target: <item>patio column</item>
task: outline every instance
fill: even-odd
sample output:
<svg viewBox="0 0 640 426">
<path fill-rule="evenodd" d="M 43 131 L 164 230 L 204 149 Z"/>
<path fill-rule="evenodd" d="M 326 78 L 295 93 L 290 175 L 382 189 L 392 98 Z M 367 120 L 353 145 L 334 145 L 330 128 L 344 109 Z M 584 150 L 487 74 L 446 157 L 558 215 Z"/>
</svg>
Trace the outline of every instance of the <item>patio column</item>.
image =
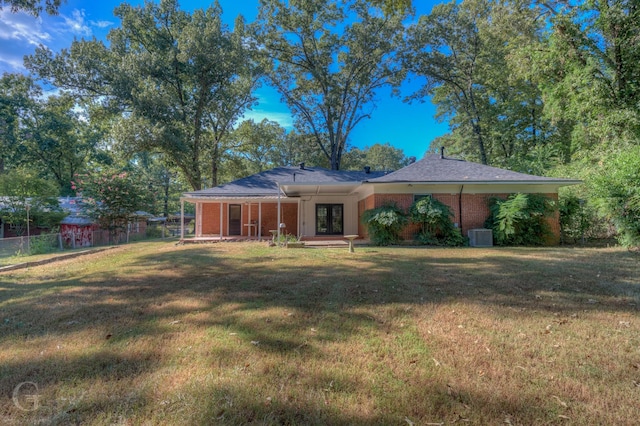
<svg viewBox="0 0 640 426">
<path fill-rule="evenodd" d="M 251 206 L 252 206 L 251 202 L 248 202 L 247 204 L 248 208 L 247 223 L 250 225 L 248 226 L 247 227 L 247 236 L 249 240 L 251 237 Z"/>
<path fill-rule="evenodd" d="M 222 242 L 223 234 L 223 203 L 224 202 L 220 201 L 220 227 L 219 229 L 220 239 Z"/>
<path fill-rule="evenodd" d="M 277 240 L 279 244 L 281 232 L 280 224 L 281 222 L 281 195 L 280 193 L 281 189 L 279 183 L 277 183 L 278 192 L 277 207 L 277 225 L 276 223 L 277 231 Z"/>
<path fill-rule="evenodd" d="M 302 233 L 302 228 L 301 230 L 302 225 L 301 216 L 301 198 L 298 198 L 297 213 L 297 223 L 298 221 L 297 228 L 297 235 L 298 239 L 301 237 Z"/>
<path fill-rule="evenodd" d="M 257 230 L 258 240 L 261 241 L 261 231 L 262 211 L 262 203 L 263 202 L 259 201 L 258 206 L 258 219 Z"/>
<path fill-rule="evenodd" d="M 197 202 L 199 203 L 196 203 L 196 236 L 198 237 L 202 237 L 202 215 L 203 205 L 201 202 Z"/>
<path fill-rule="evenodd" d="M 180 239 L 183 240 L 184 238 L 184 199 L 182 198 L 180 199 L 181 205 L 181 218 L 180 235 Z"/>
</svg>

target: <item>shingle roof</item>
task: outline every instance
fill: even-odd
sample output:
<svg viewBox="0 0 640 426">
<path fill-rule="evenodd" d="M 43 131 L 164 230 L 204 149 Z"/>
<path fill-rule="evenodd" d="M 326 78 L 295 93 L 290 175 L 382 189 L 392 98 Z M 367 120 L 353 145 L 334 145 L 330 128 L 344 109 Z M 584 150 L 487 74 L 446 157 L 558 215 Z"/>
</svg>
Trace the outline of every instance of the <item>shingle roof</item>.
<svg viewBox="0 0 640 426">
<path fill-rule="evenodd" d="M 399 170 L 377 178 L 367 180 L 372 183 L 419 182 L 450 183 L 454 182 L 497 183 L 563 183 L 570 184 L 580 182 L 575 180 L 545 177 L 520 173 L 466 161 L 448 158 L 435 154 L 429 154 L 422 159 Z"/>
<path fill-rule="evenodd" d="M 324 185 L 347 183 L 358 184 L 369 179 L 383 176 L 385 172 L 345 171 L 330 170 L 318 167 L 307 167 L 303 169 L 298 167 L 280 167 L 265 171 L 212 188 L 186 193 L 186 196 L 222 197 L 235 196 L 249 197 L 270 196 L 278 196 L 278 184 L 283 185 L 299 184 L 304 185 Z"/>
<path fill-rule="evenodd" d="M 520 173 L 466 161 L 448 158 L 442 158 L 438 155 L 431 154 L 418 161 L 394 172 L 337 171 L 316 167 L 301 168 L 297 167 L 280 167 L 252 175 L 217 187 L 186 193 L 185 196 L 202 197 L 276 197 L 278 193 L 278 183 L 282 186 L 301 185 L 329 185 L 352 184 L 357 185 L 363 182 L 374 183 L 414 182 L 423 183 L 503 183 L 568 185 L 581 182 L 574 180 L 539 176 Z"/>
</svg>

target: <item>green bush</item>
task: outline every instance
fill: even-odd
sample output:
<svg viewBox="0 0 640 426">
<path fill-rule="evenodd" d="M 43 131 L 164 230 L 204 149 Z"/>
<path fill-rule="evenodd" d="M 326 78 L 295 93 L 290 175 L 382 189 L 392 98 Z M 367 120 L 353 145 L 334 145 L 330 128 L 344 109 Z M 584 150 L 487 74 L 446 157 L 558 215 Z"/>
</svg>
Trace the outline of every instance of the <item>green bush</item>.
<svg viewBox="0 0 640 426">
<path fill-rule="evenodd" d="M 453 214 L 448 206 L 439 201 L 428 196 L 414 202 L 410 208 L 410 217 L 413 222 L 420 225 L 420 230 L 416 236 L 416 240 L 424 244 L 429 244 L 455 246 L 459 246 L 464 245 L 465 240 L 459 229 L 454 226 L 451 220 Z"/>
<path fill-rule="evenodd" d="M 370 238 L 373 244 L 380 246 L 395 244 L 400 241 L 400 233 L 408 221 L 406 213 L 394 203 L 390 204 L 386 204 L 380 207 L 363 212 L 362 219 L 362 223 L 367 225 Z"/>
<path fill-rule="evenodd" d="M 511 194 L 507 199 L 491 198 L 489 202 L 490 216 L 484 226 L 492 230 L 496 245 L 543 245 L 550 234 L 550 230 L 545 218 L 554 211 L 554 202 L 540 194 Z"/>
<path fill-rule="evenodd" d="M 603 163 L 602 167 L 589 183 L 600 212 L 616 226 L 617 238 L 620 244 L 628 248 L 640 247 L 640 147 L 634 147 L 622 152 L 613 154 Z"/>
<path fill-rule="evenodd" d="M 33 255 L 44 254 L 54 252 L 60 250 L 58 238 L 58 234 L 54 232 L 55 233 L 48 233 L 30 237 L 29 246 L 29 252 L 23 254 L 28 255 Z"/>
</svg>

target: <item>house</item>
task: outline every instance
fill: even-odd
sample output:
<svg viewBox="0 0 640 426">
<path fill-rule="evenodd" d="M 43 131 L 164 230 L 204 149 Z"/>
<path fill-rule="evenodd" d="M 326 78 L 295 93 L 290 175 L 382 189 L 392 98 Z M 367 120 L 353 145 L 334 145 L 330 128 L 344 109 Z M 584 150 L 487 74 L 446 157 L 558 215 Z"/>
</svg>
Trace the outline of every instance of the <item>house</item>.
<svg viewBox="0 0 640 426">
<path fill-rule="evenodd" d="M 101 229 L 94 219 L 90 218 L 86 212 L 86 207 L 82 201 L 82 197 L 64 197 L 59 199 L 59 203 L 62 209 L 68 214 L 60 223 L 60 231 L 64 244 L 73 248 L 80 247 L 89 247 L 102 244 L 106 244 L 110 242 L 109 231 Z M 147 225 L 147 219 L 153 215 L 141 211 L 137 211 L 132 215 L 125 234 L 119 236 L 119 238 L 126 238 L 127 242 L 130 237 L 145 236 Z"/>
<path fill-rule="evenodd" d="M 431 196 L 449 206 L 454 215 L 453 221 L 465 236 L 470 229 L 482 228 L 489 214 L 488 199 L 495 196 L 504 197 L 516 193 L 539 193 L 557 201 L 559 187 L 582 183 L 577 180 L 545 177 L 525 174 L 446 157 L 441 150 L 441 155 L 427 154 L 423 159 L 394 172 L 376 172 L 366 168 L 362 171 L 337 171 L 305 166 L 303 162 L 299 167 L 280 167 L 212 188 L 183 194 L 181 201 L 195 204 L 196 219 L 195 238 L 242 236 L 263 238 L 271 235 L 270 231 L 292 234 L 304 239 L 322 239 L 341 238 L 345 235 L 357 234 L 363 238 L 368 238 L 366 226 L 359 220 L 364 211 L 392 202 L 407 210 L 419 197 Z M 559 242 L 559 217 L 557 213 L 548 219 L 555 238 L 550 243 Z M 401 236 L 409 241 L 417 230 L 416 225 L 408 225 Z"/>
</svg>

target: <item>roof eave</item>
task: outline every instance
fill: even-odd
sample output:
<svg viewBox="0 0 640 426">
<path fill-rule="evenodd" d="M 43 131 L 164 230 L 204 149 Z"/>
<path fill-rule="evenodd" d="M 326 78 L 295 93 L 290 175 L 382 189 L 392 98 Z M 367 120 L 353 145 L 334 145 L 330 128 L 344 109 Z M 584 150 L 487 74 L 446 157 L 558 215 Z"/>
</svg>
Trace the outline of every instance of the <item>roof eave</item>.
<svg viewBox="0 0 640 426">
<path fill-rule="evenodd" d="M 554 185 L 565 186 L 581 184 L 584 182 L 580 180 L 568 180 L 533 180 L 529 181 L 509 180 L 480 180 L 476 181 L 472 180 L 461 180 L 439 181 L 422 181 L 408 180 L 386 181 L 367 181 L 363 183 L 371 184 L 408 184 L 441 185 L 461 185 L 468 184 L 491 185 Z"/>
</svg>

